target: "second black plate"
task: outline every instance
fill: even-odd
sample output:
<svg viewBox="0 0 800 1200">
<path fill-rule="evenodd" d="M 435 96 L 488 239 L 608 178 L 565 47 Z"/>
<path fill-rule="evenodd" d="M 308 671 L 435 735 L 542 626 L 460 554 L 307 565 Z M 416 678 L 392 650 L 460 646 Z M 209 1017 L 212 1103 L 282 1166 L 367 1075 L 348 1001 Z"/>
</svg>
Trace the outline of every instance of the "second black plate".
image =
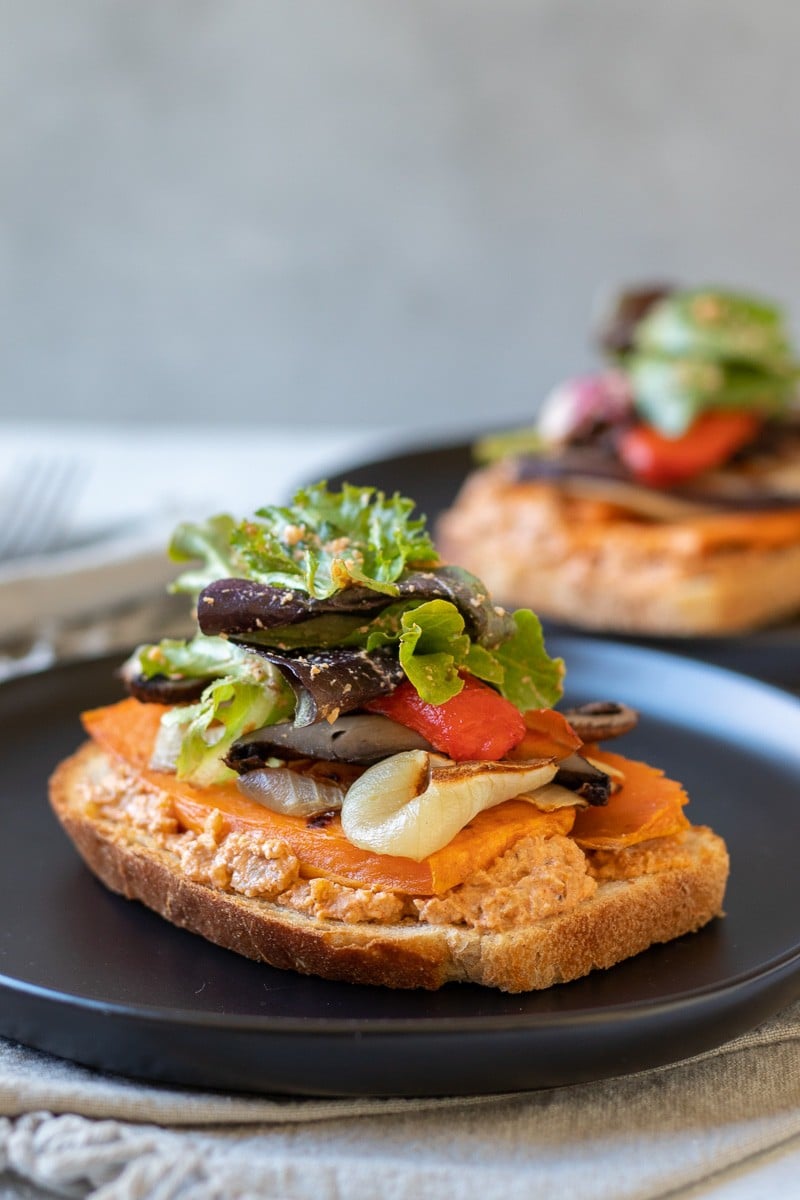
<svg viewBox="0 0 800 1200">
<path fill-rule="evenodd" d="M 0 1034 L 96 1067 L 152 1080 L 244 1091 L 328 1095 L 412 1095 L 485 1093 L 545 1087 L 617 1075 L 685 1057 L 725 1041 L 771 1014 L 800 993 L 800 883 L 794 839 L 800 783 L 800 700 L 743 677 L 638 647 L 576 639 L 554 639 L 551 648 L 568 661 L 568 703 L 612 696 L 640 708 L 643 722 L 625 741 L 625 753 L 657 763 L 686 784 L 693 798 L 690 815 L 724 835 L 731 851 L 732 871 L 724 921 L 582 980 L 538 993 L 507 995 L 474 986 L 450 985 L 436 993 L 404 992 L 331 983 L 255 964 L 168 924 L 153 913 L 106 891 L 87 871 L 51 814 L 46 799 L 48 773 L 82 741 L 78 713 L 116 697 L 112 660 L 76 663 L 0 686 L 0 717 L 4 738 L 0 854 Z"/>
</svg>

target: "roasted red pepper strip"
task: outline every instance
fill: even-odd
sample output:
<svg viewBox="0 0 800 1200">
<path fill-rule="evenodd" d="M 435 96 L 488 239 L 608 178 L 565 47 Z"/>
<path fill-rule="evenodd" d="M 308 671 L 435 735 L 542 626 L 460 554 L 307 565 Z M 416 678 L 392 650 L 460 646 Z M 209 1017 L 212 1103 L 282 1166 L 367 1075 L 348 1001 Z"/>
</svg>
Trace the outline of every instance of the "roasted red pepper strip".
<svg viewBox="0 0 800 1200">
<path fill-rule="evenodd" d="M 411 683 L 405 680 L 392 693 L 369 702 L 365 707 L 370 711 L 380 713 L 419 733 L 437 749 L 455 761 L 482 760 L 499 760 L 525 736 L 526 726 L 521 711 L 487 685 L 472 676 L 464 676 L 464 690 L 443 704 L 436 705 L 423 701 Z"/>
<path fill-rule="evenodd" d="M 643 424 L 628 429 L 618 438 L 617 447 L 620 458 L 640 482 L 656 486 L 675 484 L 723 464 L 740 448 L 755 437 L 762 423 L 757 415 L 742 411 L 720 410 L 706 413 L 697 419 L 683 436 L 672 439 Z"/>
</svg>

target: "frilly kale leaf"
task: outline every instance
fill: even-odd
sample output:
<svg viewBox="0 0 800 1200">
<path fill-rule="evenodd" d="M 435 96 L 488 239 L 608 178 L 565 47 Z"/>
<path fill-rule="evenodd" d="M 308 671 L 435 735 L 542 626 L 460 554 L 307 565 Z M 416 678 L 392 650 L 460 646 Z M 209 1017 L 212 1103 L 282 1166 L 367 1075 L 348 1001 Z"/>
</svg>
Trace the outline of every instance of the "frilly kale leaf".
<svg viewBox="0 0 800 1200">
<path fill-rule="evenodd" d="M 397 494 L 389 498 L 379 490 L 345 485 L 340 492 L 329 491 L 323 482 L 298 491 L 291 505 L 260 508 L 253 519 L 237 523 L 229 516 L 218 516 L 202 525 L 184 524 L 175 532 L 169 552 L 176 561 L 198 560 L 202 565 L 181 575 L 173 590 L 195 594 L 215 579 L 232 577 L 301 590 L 323 599 L 354 583 L 391 595 L 396 594 L 395 583 L 407 565 L 430 566 L 440 561 L 422 519 L 411 519 L 414 502 Z"/>
</svg>

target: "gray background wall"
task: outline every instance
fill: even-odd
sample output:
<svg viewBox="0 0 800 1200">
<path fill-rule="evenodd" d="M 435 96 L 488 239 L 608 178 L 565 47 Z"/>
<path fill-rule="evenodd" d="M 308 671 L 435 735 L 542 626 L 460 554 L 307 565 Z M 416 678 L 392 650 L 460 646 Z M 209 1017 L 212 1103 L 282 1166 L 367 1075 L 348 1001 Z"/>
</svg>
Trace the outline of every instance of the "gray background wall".
<svg viewBox="0 0 800 1200">
<path fill-rule="evenodd" d="M 515 421 L 530 413 L 547 386 L 593 362 L 587 331 L 597 294 L 628 278 L 661 276 L 694 282 L 722 281 L 771 293 L 800 313 L 798 114 L 800 110 L 800 4 L 787 0 L 356 0 L 0 0 L 0 413 L 4 418 L 150 419 L 362 421 L 419 431 Z"/>
</svg>

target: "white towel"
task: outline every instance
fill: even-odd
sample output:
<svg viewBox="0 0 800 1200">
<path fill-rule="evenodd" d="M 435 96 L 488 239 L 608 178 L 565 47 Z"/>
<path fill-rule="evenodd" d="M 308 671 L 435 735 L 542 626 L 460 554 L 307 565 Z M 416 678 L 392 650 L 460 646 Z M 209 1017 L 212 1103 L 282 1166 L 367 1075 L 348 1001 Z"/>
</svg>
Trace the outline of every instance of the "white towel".
<svg viewBox="0 0 800 1200">
<path fill-rule="evenodd" d="M 755 1197 L 799 1194 L 797 1169 L 800 1165 L 800 1002 L 765 1025 L 713 1051 L 679 1064 L 606 1081 L 516 1095 L 435 1099 L 325 1100 L 222 1094 L 151 1085 L 96 1073 L 8 1042 L 0 1044 L 0 1167 L 61 1195 L 107 1200 L 222 1200 L 264 1196 L 274 1200 L 525 1200 L 535 1197 L 579 1197 L 583 1200 L 654 1200 L 658 1197 Z"/>
</svg>

